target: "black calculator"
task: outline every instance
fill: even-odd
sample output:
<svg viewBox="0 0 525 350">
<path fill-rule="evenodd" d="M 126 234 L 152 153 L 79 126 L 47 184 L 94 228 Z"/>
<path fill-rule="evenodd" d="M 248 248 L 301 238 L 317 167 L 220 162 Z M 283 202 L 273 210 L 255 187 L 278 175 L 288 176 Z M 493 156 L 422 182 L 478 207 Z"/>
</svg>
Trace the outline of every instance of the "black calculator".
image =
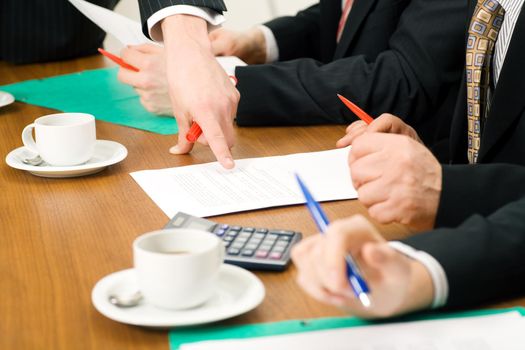
<svg viewBox="0 0 525 350">
<path fill-rule="evenodd" d="M 180 212 L 173 217 L 165 227 L 165 229 L 172 228 L 193 228 L 208 231 L 214 234 L 223 240 L 226 250 L 225 263 L 236 265 L 247 269 L 258 270 L 268 270 L 281 271 L 285 269 L 290 261 L 290 255 L 291 247 L 300 240 L 302 236 L 300 232 L 285 230 L 278 230 L 263 228 L 245 227 L 220 224 L 204 219 Z"/>
</svg>

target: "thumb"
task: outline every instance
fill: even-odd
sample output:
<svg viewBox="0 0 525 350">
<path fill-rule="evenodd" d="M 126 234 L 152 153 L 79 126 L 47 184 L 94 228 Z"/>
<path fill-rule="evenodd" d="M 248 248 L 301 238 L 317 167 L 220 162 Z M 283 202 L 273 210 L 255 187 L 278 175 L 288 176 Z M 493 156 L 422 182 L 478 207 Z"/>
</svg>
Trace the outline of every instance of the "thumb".
<svg viewBox="0 0 525 350">
<path fill-rule="evenodd" d="M 224 37 L 218 36 L 216 38 L 211 40 L 212 51 L 215 56 L 222 56 L 227 55 L 228 47 L 228 41 L 223 38 Z"/>
<path fill-rule="evenodd" d="M 193 147 L 193 143 L 187 141 L 186 136 L 190 128 L 191 123 L 191 119 L 187 118 L 185 119 L 177 119 L 177 123 L 179 127 L 178 137 L 178 141 L 176 145 L 170 148 L 169 152 L 173 154 L 186 154 L 191 151 Z"/>
</svg>

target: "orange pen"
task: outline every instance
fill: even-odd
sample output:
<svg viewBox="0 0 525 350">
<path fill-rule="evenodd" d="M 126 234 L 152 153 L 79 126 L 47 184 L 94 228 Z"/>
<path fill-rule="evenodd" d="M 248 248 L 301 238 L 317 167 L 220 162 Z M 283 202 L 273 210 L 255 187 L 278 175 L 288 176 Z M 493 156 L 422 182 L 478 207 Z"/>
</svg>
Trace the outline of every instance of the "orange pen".
<svg viewBox="0 0 525 350">
<path fill-rule="evenodd" d="M 139 69 L 127 63 L 119 57 L 101 48 L 98 48 L 98 51 L 103 55 L 122 67 L 139 73 Z"/>
<path fill-rule="evenodd" d="M 367 124 L 370 124 L 374 119 L 364 111 L 356 105 L 343 96 L 339 94 L 337 94 L 337 95 L 342 102 L 355 114 L 363 121 Z"/>
<path fill-rule="evenodd" d="M 191 127 L 190 128 L 190 129 L 186 135 L 186 139 L 188 142 L 195 143 L 199 137 L 202 133 L 202 130 L 199 125 L 195 122 L 193 122 Z M 234 76 L 229 76 L 230 79 L 234 86 L 236 86 L 238 81 L 236 77 Z"/>
</svg>

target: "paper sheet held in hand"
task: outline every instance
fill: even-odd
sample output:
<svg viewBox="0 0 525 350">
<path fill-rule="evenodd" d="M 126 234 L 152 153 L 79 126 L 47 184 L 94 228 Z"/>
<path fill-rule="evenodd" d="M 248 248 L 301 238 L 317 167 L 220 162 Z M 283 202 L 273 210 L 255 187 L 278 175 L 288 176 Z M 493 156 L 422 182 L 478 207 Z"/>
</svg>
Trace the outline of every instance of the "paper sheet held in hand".
<svg viewBox="0 0 525 350">
<path fill-rule="evenodd" d="M 130 174 L 134 179 L 161 209 L 170 217 L 181 211 L 195 216 L 204 217 L 263 208 L 304 203 L 303 197 L 297 185 L 294 175 L 295 171 L 303 178 L 318 201 L 340 200 L 357 198 L 357 194 L 352 185 L 350 173 L 347 163 L 348 148 L 327 151 L 258 158 L 236 160 L 236 168 L 232 170 L 225 170 L 216 162 L 168 169 L 139 171 Z"/>
<path fill-rule="evenodd" d="M 112 35 L 124 45 L 138 45 L 147 43 L 152 44 L 157 44 L 146 37 L 143 33 L 140 23 L 120 14 L 100 6 L 91 3 L 84 0 L 68 0 L 73 5 L 88 18 L 108 34 Z M 244 66 L 247 64 L 236 56 L 224 56 L 216 58 L 228 75 L 235 75 L 235 66 Z"/>
</svg>

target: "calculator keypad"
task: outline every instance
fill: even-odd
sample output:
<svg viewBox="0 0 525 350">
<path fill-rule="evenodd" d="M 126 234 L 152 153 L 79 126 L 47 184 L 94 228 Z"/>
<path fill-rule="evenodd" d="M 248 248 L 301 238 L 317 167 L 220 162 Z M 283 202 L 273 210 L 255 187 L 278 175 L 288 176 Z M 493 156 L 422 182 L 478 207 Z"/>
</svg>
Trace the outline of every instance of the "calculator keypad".
<svg viewBox="0 0 525 350">
<path fill-rule="evenodd" d="M 225 245 L 227 254 L 231 256 L 239 256 L 248 258 L 252 258 L 272 260 L 280 260 L 290 245 L 295 232 L 283 230 L 271 230 L 260 228 L 220 225 L 217 225 L 212 232 L 222 239 Z"/>
<path fill-rule="evenodd" d="M 290 250 L 291 246 L 300 240 L 302 236 L 300 232 L 252 227 L 245 227 L 234 225 L 221 224 L 184 213 L 178 212 L 168 223 L 165 227 L 166 229 L 179 228 L 188 228 L 195 227 L 201 230 L 203 229 L 214 234 L 223 241 L 226 252 L 224 262 L 228 264 L 233 264 L 248 269 L 281 271 L 285 269 L 290 261 Z"/>
</svg>

